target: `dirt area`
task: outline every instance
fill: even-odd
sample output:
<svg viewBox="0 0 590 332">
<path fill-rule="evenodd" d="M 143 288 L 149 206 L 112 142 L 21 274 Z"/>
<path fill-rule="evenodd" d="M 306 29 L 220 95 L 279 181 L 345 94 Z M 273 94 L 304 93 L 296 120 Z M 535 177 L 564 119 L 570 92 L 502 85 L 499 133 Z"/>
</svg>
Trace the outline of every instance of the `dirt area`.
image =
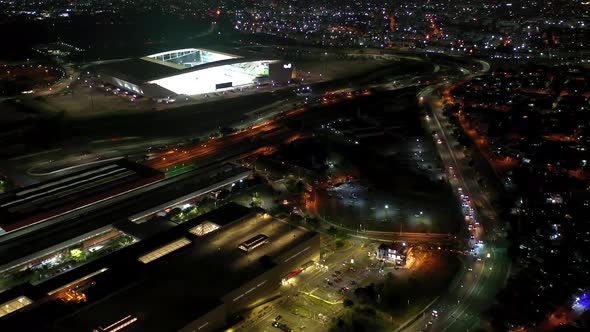
<svg viewBox="0 0 590 332">
<path fill-rule="evenodd" d="M 319 79 L 317 78 L 330 79 L 338 79 L 356 75 L 367 71 L 371 71 L 393 61 L 390 60 L 386 61 L 370 60 L 372 61 L 360 60 L 335 60 L 332 59 L 320 62 L 316 61 L 312 62 L 301 62 L 296 64 L 296 68 L 298 77 Z"/>
<path fill-rule="evenodd" d="M 59 80 L 64 78 L 65 72 L 60 68 L 56 66 L 38 64 L 30 65 L 6 66 L 7 65 L 0 66 L 0 95 L 13 95 L 20 94 L 24 91 L 30 91 L 36 89 L 43 89 Z"/>
<path fill-rule="evenodd" d="M 451 258 L 448 253 L 434 248 L 432 250 L 426 249 L 419 247 L 413 247 L 412 254 L 414 258 L 414 263 L 412 267 L 412 271 L 419 273 L 439 273 L 439 272 L 449 268 L 450 260 Z"/>
</svg>

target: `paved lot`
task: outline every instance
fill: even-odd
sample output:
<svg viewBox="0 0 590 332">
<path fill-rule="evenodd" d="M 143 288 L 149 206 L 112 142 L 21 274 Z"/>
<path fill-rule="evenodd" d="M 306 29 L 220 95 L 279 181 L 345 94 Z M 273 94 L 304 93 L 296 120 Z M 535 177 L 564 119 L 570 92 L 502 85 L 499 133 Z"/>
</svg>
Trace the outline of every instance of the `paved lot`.
<svg viewBox="0 0 590 332">
<path fill-rule="evenodd" d="M 383 273 L 379 273 L 377 268 L 371 268 L 368 258 L 368 251 L 373 251 L 376 244 L 365 246 L 359 241 L 353 240 L 348 248 L 335 252 L 328 251 L 319 263 L 305 270 L 285 283 L 280 290 L 280 297 L 273 301 L 262 305 L 254 309 L 245 318 L 244 322 L 235 327 L 239 331 L 280 331 L 271 325 L 278 318 L 278 322 L 285 324 L 295 331 L 325 331 L 332 318 L 337 317 L 343 308 L 342 301 L 353 292 L 354 288 L 360 285 L 364 285 L 384 277 Z M 350 289 L 344 291 L 343 286 Z"/>
</svg>

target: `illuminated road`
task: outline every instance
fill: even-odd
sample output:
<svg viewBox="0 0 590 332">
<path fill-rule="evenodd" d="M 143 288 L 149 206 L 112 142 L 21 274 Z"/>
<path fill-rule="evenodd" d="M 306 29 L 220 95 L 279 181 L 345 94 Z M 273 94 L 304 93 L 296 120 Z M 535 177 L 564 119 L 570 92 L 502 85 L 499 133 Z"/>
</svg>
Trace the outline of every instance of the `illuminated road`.
<svg viewBox="0 0 590 332">
<path fill-rule="evenodd" d="M 186 163 L 205 156 L 223 152 L 230 146 L 252 137 L 276 130 L 278 127 L 276 123 L 270 122 L 265 124 L 259 125 L 246 130 L 234 133 L 218 139 L 210 140 L 200 145 L 193 147 L 172 149 L 161 153 L 154 159 L 146 164 L 149 166 L 161 170 L 165 170 L 171 167 L 181 164 Z"/>
<path fill-rule="evenodd" d="M 277 118 L 252 126 L 240 131 L 232 133 L 221 138 L 210 140 L 197 146 L 182 148 L 176 148 L 157 154 L 156 158 L 147 163 L 148 166 L 165 171 L 169 171 L 174 167 L 183 166 L 198 159 L 207 157 L 209 161 L 225 157 L 233 153 L 241 155 L 248 152 L 256 151 L 265 152 L 264 146 L 269 144 L 273 145 L 285 141 L 291 141 L 301 136 L 293 133 L 278 124 L 281 120 L 301 114 L 307 109 L 299 108 L 285 113 Z M 238 149 L 241 145 L 242 149 Z"/>
<path fill-rule="evenodd" d="M 332 227 L 346 231 L 353 237 L 361 239 L 368 239 L 376 241 L 382 241 L 386 242 L 395 241 L 402 241 L 414 243 L 435 243 L 439 244 L 456 242 L 455 236 L 444 233 L 427 233 L 405 232 L 400 233 L 400 232 L 385 231 L 357 230 L 350 229 L 326 220 L 320 216 L 317 212 L 308 208 L 307 211 L 313 214 L 315 217 L 320 219 L 324 223 Z"/>
<path fill-rule="evenodd" d="M 464 257 L 464 268 L 450 285 L 447 294 L 442 294 L 440 298 L 430 309 L 439 311 L 438 318 L 433 317 L 429 311 L 406 328 L 407 331 L 420 331 L 424 330 L 441 331 L 469 331 L 481 326 L 479 315 L 493 303 L 496 293 L 505 283 L 510 271 L 510 261 L 506 252 L 507 243 L 502 238 L 496 222 L 496 214 L 485 193 L 478 184 L 474 170 L 466 166 L 467 162 L 455 139 L 450 133 L 452 127 L 442 113 L 442 107 L 432 104 L 432 115 L 428 122 L 429 129 L 434 130 L 442 142 L 437 145 L 442 159 L 449 173 L 450 182 L 457 193 L 463 193 L 469 197 L 470 206 L 477 207 L 475 217 L 479 223 L 471 234 L 475 237 L 470 242 L 470 247 L 474 246 L 477 257 L 470 252 Z M 428 97 L 438 88 L 445 85 L 441 84 L 437 86 L 430 86 L 420 92 L 419 97 Z M 477 241 L 484 241 L 480 246 Z"/>
</svg>

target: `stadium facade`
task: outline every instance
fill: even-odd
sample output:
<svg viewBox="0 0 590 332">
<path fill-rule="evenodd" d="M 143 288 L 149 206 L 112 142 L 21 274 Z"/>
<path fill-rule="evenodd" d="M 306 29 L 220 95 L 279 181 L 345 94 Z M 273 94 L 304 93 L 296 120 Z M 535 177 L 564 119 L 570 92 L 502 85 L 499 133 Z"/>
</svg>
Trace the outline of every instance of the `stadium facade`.
<svg viewBox="0 0 590 332">
<path fill-rule="evenodd" d="M 139 95 L 155 98 L 173 97 L 179 95 L 195 95 L 211 93 L 222 89 L 272 83 L 284 84 L 291 80 L 293 73 L 293 64 L 279 60 L 260 59 L 245 57 L 206 49 L 188 48 L 163 52 L 143 57 L 105 64 L 97 67 L 96 71 L 99 77 L 105 82 Z"/>
</svg>

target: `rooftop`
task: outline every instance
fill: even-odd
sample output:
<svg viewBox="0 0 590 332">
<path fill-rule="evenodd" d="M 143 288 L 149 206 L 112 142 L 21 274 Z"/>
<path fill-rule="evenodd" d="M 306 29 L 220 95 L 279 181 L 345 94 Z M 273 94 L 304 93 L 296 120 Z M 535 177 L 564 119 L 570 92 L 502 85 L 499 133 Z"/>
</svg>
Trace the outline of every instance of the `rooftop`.
<svg viewBox="0 0 590 332">
<path fill-rule="evenodd" d="M 405 242 L 395 242 L 391 243 L 383 243 L 379 245 L 379 249 L 382 250 L 387 250 L 396 252 L 401 253 L 406 253 L 409 247 L 407 246 Z"/>
<path fill-rule="evenodd" d="M 218 62 L 237 59 L 239 56 L 226 53 L 202 49 L 186 48 L 188 49 L 173 50 L 150 55 L 140 58 L 133 58 L 101 65 L 97 67 L 97 71 L 122 79 L 131 83 L 137 84 L 179 74 L 190 71 L 190 67 L 206 68 L 202 65 L 216 66 Z M 191 59 L 194 61 L 188 61 L 189 67 L 179 59 L 185 58 Z"/>
<path fill-rule="evenodd" d="M 98 72 L 110 75 L 122 79 L 131 83 L 137 84 L 163 77 L 175 75 L 180 73 L 180 69 L 169 66 L 163 65 L 159 63 L 139 58 L 134 58 L 126 60 L 101 65 L 95 68 Z"/>
<path fill-rule="evenodd" d="M 15 230 L 41 220 L 65 212 L 93 201 L 105 193 L 121 191 L 162 175 L 159 171 L 125 160 L 119 160 L 111 163 L 107 163 L 33 185 L 17 189 L 0 195 L 0 227 L 7 231 Z"/>
<path fill-rule="evenodd" d="M 270 62 L 274 61 L 258 55 L 250 55 L 246 58 L 238 55 L 204 49 L 188 49 L 169 51 L 150 55 L 140 58 L 134 58 L 103 64 L 96 67 L 96 71 L 137 85 L 169 77 L 226 65 L 232 65 L 251 62 L 260 61 Z M 186 61 L 180 61 L 186 57 Z"/>
<path fill-rule="evenodd" d="M 238 172 L 244 172 L 244 169 L 236 166 L 229 172 L 224 172 L 228 167 L 224 164 L 202 168 L 192 173 L 185 173 L 186 180 L 171 183 L 153 190 L 149 190 L 137 196 L 136 200 L 125 200 L 109 205 L 109 209 L 99 209 L 80 217 L 66 218 L 67 222 L 56 223 L 49 227 L 20 234 L 16 237 L 4 236 L 0 237 L 0 266 L 19 260 L 29 255 L 38 255 L 45 252 L 51 247 L 65 243 L 70 243 L 81 236 L 94 233 L 100 228 L 107 225 L 111 225 L 127 234 L 139 239 L 145 239 L 166 231 L 177 225 L 170 221 L 146 222 L 139 225 L 128 221 L 129 214 L 139 213 L 143 215 L 147 208 L 156 212 L 163 209 L 152 209 L 173 198 L 183 197 L 188 194 L 193 197 L 196 190 L 213 187 L 217 183 L 225 181 Z M 223 225 L 249 213 L 249 208 L 238 206 L 231 209 L 217 209 L 208 214 L 214 224 Z"/>
<path fill-rule="evenodd" d="M 138 243 L 90 264 L 80 271 L 74 271 L 48 283 L 37 286 L 33 294 L 39 294 L 58 287 L 93 271 L 107 267 L 108 271 L 95 276 L 96 286 L 85 290 L 89 303 L 77 311 L 56 322 L 54 328 L 58 331 L 89 331 L 100 326 L 107 326 L 129 315 L 139 318 L 135 323 L 127 327 L 126 331 L 162 331 L 180 328 L 219 305 L 223 296 L 275 266 L 274 260 L 295 246 L 316 236 L 317 234 L 272 218 L 256 209 L 248 209 L 231 203 L 221 208 L 182 224 L 164 233 Z M 270 242 L 253 250 L 247 254 L 237 248 L 240 243 L 259 234 L 269 235 Z M 203 236 L 190 233 L 197 225 L 210 222 L 223 227 Z M 9 324 L 25 324 L 29 315 L 39 316 L 29 310 L 11 317 Z M 20 288 L 12 290 L 5 297 L 10 298 L 29 293 Z M 53 321 L 56 315 L 47 313 L 48 320 Z M 151 257 L 149 261 L 139 261 L 147 255 Z M 238 218 L 230 222 L 231 217 Z"/>
<path fill-rule="evenodd" d="M 162 256 L 146 264 L 143 279 L 109 298 L 91 305 L 64 320 L 60 325 L 75 331 L 89 330 L 100 325 L 108 324 L 130 314 L 140 317 L 138 322 L 128 329 L 131 331 L 162 331 L 172 328 L 181 328 L 196 318 L 219 305 L 222 296 L 275 266 L 268 260 L 259 260 L 264 256 L 276 256 L 302 241 L 308 239 L 311 233 L 299 228 L 295 228 L 281 221 L 255 215 L 240 222 L 229 225 L 206 237 L 200 238 L 192 238 L 192 244 L 186 244 L 186 237 L 181 237 L 172 243 L 182 242 L 183 248 L 178 248 L 171 254 Z M 236 248 L 240 243 L 260 233 L 268 234 L 272 241 L 268 244 L 260 247 L 248 254 L 244 253 Z"/>
</svg>

